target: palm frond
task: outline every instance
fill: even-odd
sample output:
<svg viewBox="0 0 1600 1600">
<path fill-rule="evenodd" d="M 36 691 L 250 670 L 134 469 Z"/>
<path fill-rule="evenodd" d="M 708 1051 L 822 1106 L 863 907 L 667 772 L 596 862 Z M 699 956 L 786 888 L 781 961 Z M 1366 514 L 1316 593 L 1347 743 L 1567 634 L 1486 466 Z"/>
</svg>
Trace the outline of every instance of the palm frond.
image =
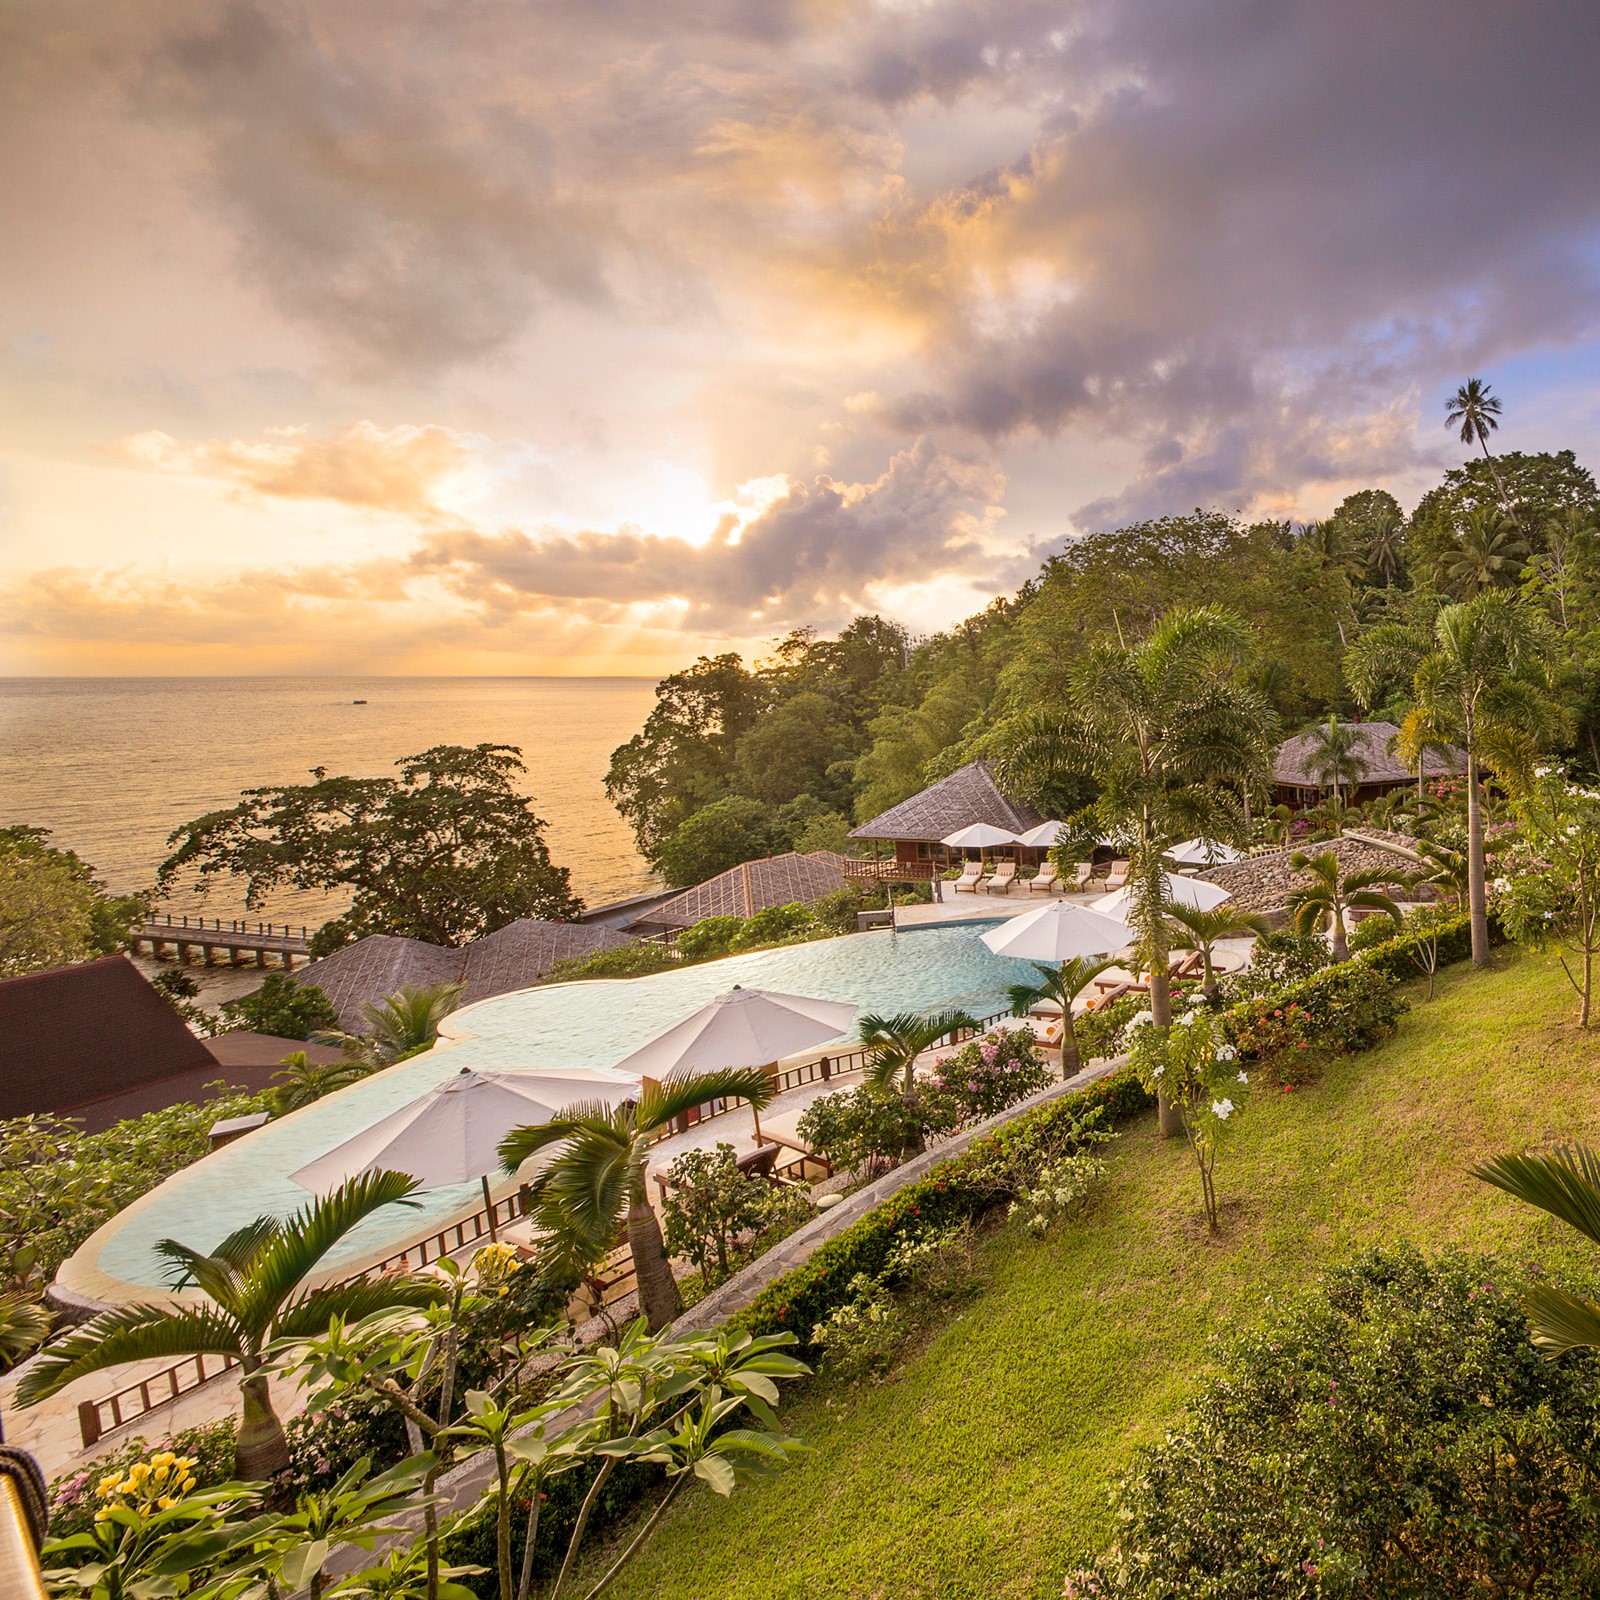
<svg viewBox="0 0 1600 1600">
<path fill-rule="evenodd" d="M 774 1079 L 760 1066 L 747 1067 L 673 1077 L 658 1085 L 646 1085 L 638 1100 L 637 1124 L 642 1131 L 653 1132 L 696 1107 L 718 1099 L 743 1099 L 759 1109 L 770 1103 L 776 1091 Z"/>
<path fill-rule="evenodd" d="M 1533 1344 L 1552 1359 L 1574 1348 L 1600 1347 L 1600 1307 L 1593 1302 L 1579 1298 L 1553 1285 L 1542 1285 L 1531 1289 L 1524 1295 L 1524 1307 L 1527 1312 Z"/>
<path fill-rule="evenodd" d="M 348 1326 L 376 1313 L 403 1307 L 422 1309 L 443 1300 L 450 1291 L 438 1278 L 411 1277 L 407 1278 L 363 1278 L 350 1283 L 311 1290 L 297 1297 L 276 1317 L 272 1330 L 273 1338 L 294 1340 L 320 1338 L 328 1332 L 329 1325 L 336 1317 Z"/>
<path fill-rule="evenodd" d="M 241 1355 L 239 1328 L 226 1315 L 208 1306 L 181 1310 L 151 1305 L 131 1305 L 104 1312 L 44 1348 L 22 1374 L 17 1387 L 18 1402 L 25 1407 L 56 1393 L 81 1376 L 137 1361 L 179 1358 L 194 1354 Z"/>
<path fill-rule="evenodd" d="M 622 1148 L 609 1140 L 594 1140 L 581 1135 L 572 1140 L 542 1176 L 536 1201 L 539 1220 L 553 1232 L 563 1233 L 576 1242 L 576 1253 L 591 1259 L 609 1248 L 614 1239 L 634 1181 L 636 1161 L 643 1160 L 645 1150 L 632 1143 Z"/>
<path fill-rule="evenodd" d="M 1600 1243 L 1600 1157 L 1586 1147 L 1562 1147 L 1547 1155 L 1517 1154 L 1503 1155 L 1473 1168 L 1472 1175 L 1506 1192 L 1525 1203 L 1545 1211 L 1578 1230 L 1595 1243 Z"/>
<path fill-rule="evenodd" d="M 497 1146 L 503 1171 L 513 1175 L 532 1155 L 580 1136 L 598 1140 L 610 1139 L 624 1150 L 632 1139 L 632 1113 L 614 1109 L 600 1102 L 579 1102 L 545 1123 L 531 1124 L 511 1129 Z"/>
<path fill-rule="evenodd" d="M 417 1180 L 404 1173 L 381 1171 L 351 1177 L 332 1191 L 295 1212 L 253 1262 L 239 1310 L 240 1321 L 257 1333 L 265 1329 L 281 1305 L 313 1270 L 331 1248 L 375 1211 L 392 1204 L 416 1206 L 405 1198 L 419 1187 Z"/>
</svg>

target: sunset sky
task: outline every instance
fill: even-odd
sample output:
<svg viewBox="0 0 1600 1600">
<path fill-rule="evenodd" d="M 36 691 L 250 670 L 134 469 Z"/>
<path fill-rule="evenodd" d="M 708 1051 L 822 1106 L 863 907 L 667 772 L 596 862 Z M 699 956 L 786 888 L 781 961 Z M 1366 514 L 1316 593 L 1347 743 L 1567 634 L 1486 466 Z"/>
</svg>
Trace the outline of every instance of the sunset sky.
<svg viewBox="0 0 1600 1600">
<path fill-rule="evenodd" d="M 1354 488 L 1383 483 L 1408 504 L 1464 451 L 1442 428 L 1443 393 L 1481 373 L 1506 402 L 1502 448 L 1572 449 L 1600 467 L 1600 6 L 1589 0 L 1442 5 L 1411 0 L 878 0 L 331 0 L 199 5 L 168 0 L 9 0 L 0 10 L 0 665 L 7 673 L 446 672 L 652 673 L 869 607 L 931 629 L 1013 588 L 1071 534 L 1193 506 L 1317 516 Z"/>
</svg>

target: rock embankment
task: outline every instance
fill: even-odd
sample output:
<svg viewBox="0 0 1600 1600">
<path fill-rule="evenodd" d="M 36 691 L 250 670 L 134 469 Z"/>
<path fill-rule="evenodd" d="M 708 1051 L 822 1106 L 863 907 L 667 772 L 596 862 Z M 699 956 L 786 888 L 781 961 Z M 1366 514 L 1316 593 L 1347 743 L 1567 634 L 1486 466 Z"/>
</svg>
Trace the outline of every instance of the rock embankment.
<svg viewBox="0 0 1600 1600">
<path fill-rule="evenodd" d="M 1338 858 L 1341 874 L 1370 870 L 1393 872 L 1397 879 L 1415 870 L 1414 843 L 1405 835 L 1369 829 L 1336 840 L 1292 848 L 1212 868 L 1197 875 L 1231 892 L 1230 907 L 1258 913 L 1282 912 L 1290 892 L 1307 876 L 1290 868 L 1291 857 L 1301 849 L 1313 855 L 1332 849 Z"/>
</svg>

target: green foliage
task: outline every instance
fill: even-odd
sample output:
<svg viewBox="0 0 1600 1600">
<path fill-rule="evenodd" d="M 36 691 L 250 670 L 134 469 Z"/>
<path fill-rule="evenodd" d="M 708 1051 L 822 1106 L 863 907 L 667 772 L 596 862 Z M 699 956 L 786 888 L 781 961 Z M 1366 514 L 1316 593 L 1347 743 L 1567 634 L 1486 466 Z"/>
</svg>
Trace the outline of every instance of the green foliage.
<svg viewBox="0 0 1600 1600">
<path fill-rule="evenodd" d="M 1273 992 L 1301 982 L 1332 963 L 1328 945 L 1321 939 L 1286 929 L 1261 935 L 1253 948 L 1249 967 L 1224 981 L 1223 990 L 1230 1000 L 1238 1001 Z"/>
<path fill-rule="evenodd" d="M 862 893 L 852 883 L 810 902 L 809 909 L 817 934 L 822 937 L 837 937 L 858 932 L 858 916 L 864 905 Z"/>
<path fill-rule="evenodd" d="M 1405 1247 L 1371 1252 L 1330 1272 L 1324 1285 L 1214 1347 L 1219 1373 L 1202 1386 L 1183 1425 L 1146 1452 L 1121 1484 L 1117 1548 L 1067 1592 L 1122 1598 L 1204 1595 L 1215 1600 L 1297 1600 L 1306 1596 L 1536 1595 L 1575 1600 L 1600 1584 L 1600 1503 L 1589 1489 L 1600 1469 L 1595 1409 L 1600 1396 L 1600 1359 L 1590 1352 L 1548 1363 L 1529 1346 L 1513 1273 L 1493 1258 L 1447 1251 L 1431 1259 Z"/>
<path fill-rule="evenodd" d="M 1081 1090 L 1060 1095 L 977 1140 L 964 1152 L 935 1166 L 928 1176 L 905 1187 L 821 1246 L 800 1266 L 771 1283 L 732 1323 L 759 1332 L 791 1331 L 808 1341 L 812 1330 L 851 1298 L 853 1281 L 858 1272 L 875 1281 L 883 1276 L 894 1249 L 908 1238 L 976 1219 L 1016 1197 L 1014 1171 L 1034 1172 L 1095 1138 L 1096 1110 L 1107 1124 L 1129 1119 L 1154 1104 L 1135 1073 L 1124 1069 Z"/>
<path fill-rule="evenodd" d="M 1471 919 L 1463 913 L 1429 912 L 1420 917 L 1416 913 L 1408 914 L 1400 934 L 1360 949 L 1362 963 L 1397 981 L 1404 981 L 1429 972 L 1433 965 L 1443 966 L 1471 958 Z M 1387 919 L 1368 919 L 1377 928 L 1386 929 Z"/>
<path fill-rule="evenodd" d="M 286 972 L 272 972 L 254 993 L 226 1003 L 223 1009 L 233 1026 L 278 1037 L 305 1040 L 318 1031 L 336 1029 L 339 1025 L 338 1013 L 326 993 L 319 986 L 298 981 Z"/>
<path fill-rule="evenodd" d="M 358 779 L 315 771 L 313 784 L 266 786 L 245 791 L 237 805 L 185 823 L 167 841 L 175 848 L 157 872 L 158 890 L 165 895 L 187 880 L 203 888 L 221 876 L 243 878 L 247 905 L 259 909 L 272 891 L 288 887 L 350 897 L 351 909 L 319 932 L 319 953 L 376 932 L 410 937 L 441 945 L 459 945 L 524 917 L 562 920 L 579 914 L 583 903 L 571 892 L 567 871 L 551 863 L 543 834 L 545 825 L 516 785 L 526 772 L 519 749 L 487 743 L 471 747 L 439 746 L 396 762 L 400 776 Z"/>
<path fill-rule="evenodd" d="M 442 1022 L 459 1004 L 465 985 L 458 982 L 419 986 L 405 986 L 378 1001 L 362 1004 L 363 1032 L 356 1034 L 337 1032 L 320 1035 L 322 1039 L 341 1044 L 348 1056 L 376 1070 L 428 1050 L 436 1042 Z"/>
<path fill-rule="evenodd" d="M 957 1126 L 997 1114 L 1047 1086 L 1053 1076 L 1040 1055 L 1032 1030 L 997 1028 L 980 1039 L 973 1039 L 939 1061 L 931 1080 L 932 1093 L 949 1101 L 954 1109 Z"/>
<path fill-rule="evenodd" d="M 1084 1060 L 1109 1059 L 1121 1053 L 1125 1046 L 1125 1033 L 1127 1025 L 1134 1017 L 1149 1010 L 1148 995 L 1130 993 L 1120 996 L 1109 1004 L 1095 1001 L 1095 1009 L 1087 1011 L 1077 1018 L 1074 1025 L 1080 1056 Z"/>
<path fill-rule="evenodd" d="M 1236 1040 L 1248 1038 L 1277 1012 L 1296 1005 L 1308 1015 L 1312 1048 L 1337 1053 L 1367 1050 L 1392 1034 L 1399 1018 L 1409 1008 L 1392 978 L 1379 966 L 1357 959 L 1331 966 L 1309 978 L 1236 1005 L 1224 1014 L 1229 1031 Z"/>
<path fill-rule="evenodd" d="M 825 810 L 802 821 L 791 833 L 791 849 L 806 854 L 822 851 L 832 851 L 845 856 L 855 853 L 855 844 L 849 837 L 851 821 L 843 811 Z"/>
<path fill-rule="evenodd" d="M 0 1237 L 26 1241 L 35 1252 L 35 1272 L 47 1283 L 64 1260 L 103 1223 L 173 1173 L 209 1152 L 209 1129 L 218 1120 L 263 1110 L 267 1096 L 223 1092 L 202 1104 L 187 1102 L 118 1123 L 98 1134 L 86 1134 L 73 1122 L 46 1114 L 0 1122 Z M 223 1084 L 207 1086 L 221 1092 Z"/>
<path fill-rule="evenodd" d="M 765 1180 L 740 1172 L 733 1146 L 720 1142 L 714 1150 L 692 1149 L 677 1156 L 667 1170 L 669 1188 L 664 1206 L 665 1241 L 669 1254 L 692 1261 L 709 1285 L 729 1276 L 735 1243 L 740 1235 L 760 1229 L 774 1212 L 777 1193 Z"/>
<path fill-rule="evenodd" d="M 954 1129 L 954 1108 L 948 1098 L 921 1091 L 906 1095 L 886 1087 L 864 1084 L 856 1089 L 819 1097 L 808 1105 L 797 1123 L 797 1134 L 806 1148 L 818 1153 L 839 1172 L 859 1172 L 866 1178 L 902 1160 L 909 1153 L 919 1149 L 929 1136 Z"/>
<path fill-rule="evenodd" d="M 122 1477 L 137 1463 L 166 1451 L 193 1462 L 190 1470 L 200 1488 L 212 1488 L 231 1480 L 237 1426 L 231 1417 L 185 1429 L 153 1445 L 141 1436 L 130 1437 L 93 1461 L 89 1466 L 60 1475 L 48 1485 L 51 1536 L 61 1538 L 90 1529 L 99 1502 L 94 1486 L 109 1476 Z"/>
<path fill-rule="evenodd" d="M 736 953 L 791 941 L 815 934 L 817 930 L 813 914 L 807 906 L 798 903 L 766 908 L 748 918 L 731 942 L 730 949 Z"/>
<path fill-rule="evenodd" d="M 772 855 L 783 844 L 775 834 L 771 806 L 741 794 L 729 794 L 693 812 L 656 847 L 652 861 L 669 885 L 686 887 L 701 883 L 743 862 Z"/>
<path fill-rule="evenodd" d="M 1230 1033 L 1242 1057 L 1256 1066 L 1265 1082 L 1278 1087 L 1297 1087 L 1314 1081 L 1320 1072 L 1322 1057 L 1317 1045 L 1316 1031 L 1309 1013 L 1293 999 L 1283 1005 L 1230 1018 Z"/>
<path fill-rule="evenodd" d="M 0 980 L 71 964 L 117 952 L 146 911 L 141 896 L 111 896 L 92 868 L 73 852 L 48 846 L 49 830 L 18 824 L 0 829 Z"/>
<path fill-rule="evenodd" d="M 591 956 L 556 962 L 541 981 L 546 984 L 593 979 L 631 978 L 674 969 L 679 963 L 672 952 L 665 944 L 649 941 L 638 942 L 599 952 Z"/>
<path fill-rule="evenodd" d="M 674 947 L 685 962 L 696 962 L 720 958 L 730 953 L 734 939 L 745 926 L 744 919 L 729 914 L 705 918 L 679 934 Z"/>
</svg>

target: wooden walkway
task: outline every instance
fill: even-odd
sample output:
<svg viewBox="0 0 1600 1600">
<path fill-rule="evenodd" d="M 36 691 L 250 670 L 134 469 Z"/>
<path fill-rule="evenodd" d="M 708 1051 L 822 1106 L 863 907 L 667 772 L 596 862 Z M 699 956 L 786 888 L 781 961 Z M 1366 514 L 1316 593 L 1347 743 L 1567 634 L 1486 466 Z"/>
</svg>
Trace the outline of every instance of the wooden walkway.
<svg viewBox="0 0 1600 1600">
<path fill-rule="evenodd" d="M 248 921 L 166 916 L 148 916 L 129 940 L 135 951 L 147 945 L 152 956 L 160 959 L 169 949 L 182 965 L 196 959 L 200 965 L 211 965 L 214 953 L 222 952 L 233 967 L 254 964 L 264 968 L 275 962 L 284 970 L 292 970 L 296 960 L 310 961 L 308 929 Z"/>
</svg>

